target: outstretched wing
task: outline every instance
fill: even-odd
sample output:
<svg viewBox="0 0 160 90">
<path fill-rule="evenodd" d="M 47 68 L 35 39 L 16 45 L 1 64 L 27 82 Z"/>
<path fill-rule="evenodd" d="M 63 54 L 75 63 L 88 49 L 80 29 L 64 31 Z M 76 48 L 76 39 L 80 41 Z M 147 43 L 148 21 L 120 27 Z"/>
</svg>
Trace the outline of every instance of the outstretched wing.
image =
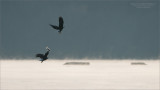
<svg viewBox="0 0 160 90">
<path fill-rule="evenodd" d="M 54 25 L 52 25 L 50 24 L 51 27 L 57 30 L 59 30 L 59 27 Z"/>
<path fill-rule="evenodd" d="M 64 22 L 62 17 L 59 17 L 59 27 L 62 28 L 63 28 L 63 26 Z"/>
<path fill-rule="evenodd" d="M 45 56 L 42 54 L 36 54 L 36 57 L 40 57 L 41 59 Z"/>
</svg>

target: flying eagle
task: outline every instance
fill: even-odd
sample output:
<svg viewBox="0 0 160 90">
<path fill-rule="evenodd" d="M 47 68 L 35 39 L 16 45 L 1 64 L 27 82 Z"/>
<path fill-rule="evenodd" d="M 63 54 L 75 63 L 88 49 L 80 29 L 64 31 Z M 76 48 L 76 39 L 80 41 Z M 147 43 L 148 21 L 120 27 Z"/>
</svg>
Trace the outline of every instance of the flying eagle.
<svg viewBox="0 0 160 90">
<path fill-rule="evenodd" d="M 47 52 L 44 54 L 36 54 L 36 57 L 40 57 L 41 58 L 40 62 L 41 60 L 41 63 L 49 58 L 47 57 L 49 53 L 50 49 L 47 47 L 46 46 Z"/>
<path fill-rule="evenodd" d="M 59 17 L 59 26 L 53 25 L 50 24 L 51 27 L 57 30 L 60 30 L 57 32 L 61 33 L 61 32 L 64 27 L 63 26 L 64 22 L 62 17 Z"/>
</svg>

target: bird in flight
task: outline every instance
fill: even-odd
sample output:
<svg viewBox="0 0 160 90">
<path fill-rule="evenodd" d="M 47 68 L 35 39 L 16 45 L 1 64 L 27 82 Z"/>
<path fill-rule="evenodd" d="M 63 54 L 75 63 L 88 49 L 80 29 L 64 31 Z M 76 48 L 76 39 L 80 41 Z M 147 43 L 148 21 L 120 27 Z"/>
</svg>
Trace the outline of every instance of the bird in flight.
<svg viewBox="0 0 160 90">
<path fill-rule="evenodd" d="M 61 33 L 61 32 L 64 27 L 63 26 L 64 22 L 62 17 L 60 15 L 59 20 L 59 26 L 53 25 L 50 24 L 51 27 L 57 30 L 58 30 L 59 33 Z"/>
<path fill-rule="evenodd" d="M 41 58 L 40 62 L 41 60 L 41 63 L 49 58 L 47 57 L 49 53 L 50 50 L 47 46 L 46 48 L 47 52 L 44 54 L 36 54 L 36 57 L 40 57 Z"/>
</svg>

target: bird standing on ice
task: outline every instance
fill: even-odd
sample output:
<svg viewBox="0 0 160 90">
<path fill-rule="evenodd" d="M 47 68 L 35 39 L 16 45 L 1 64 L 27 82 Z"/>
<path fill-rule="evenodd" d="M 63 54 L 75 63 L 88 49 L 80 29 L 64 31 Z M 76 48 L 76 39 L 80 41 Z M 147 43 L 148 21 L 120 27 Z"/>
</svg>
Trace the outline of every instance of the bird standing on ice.
<svg viewBox="0 0 160 90">
<path fill-rule="evenodd" d="M 41 58 L 40 62 L 41 60 L 41 63 L 49 58 L 47 57 L 49 53 L 50 50 L 47 46 L 46 48 L 47 52 L 44 54 L 36 54 L 36 57 L 40 57 Z"/>
<path fill-rule="evenodd" d="M 63 26 L 64 22 L 62 17 L 59 17 L 59 26 L 53 25 L 50 24 L 51 27 L 57 30 L 60 30 L 57 32 L 61 33 L 61 32 L 64 27 Z"/>
</svg>

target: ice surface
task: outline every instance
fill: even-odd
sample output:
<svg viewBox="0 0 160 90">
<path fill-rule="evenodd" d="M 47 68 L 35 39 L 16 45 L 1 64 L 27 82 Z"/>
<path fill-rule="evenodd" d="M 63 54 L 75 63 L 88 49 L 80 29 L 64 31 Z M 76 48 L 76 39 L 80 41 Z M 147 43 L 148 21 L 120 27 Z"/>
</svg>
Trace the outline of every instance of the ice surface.
<svg viewBox="0 0 160 90">
<path fill-rule="evenodd" d="M 141 61 L 147 64 L 145 65 L 131 65 L 132 60 L 80 60 L 88 63 L 89 61 L 90 65 L 64 65 L 65 62 L 72 62 L 76 60 L 48 60 L 42 63 L 37 60 L 1 60 L 0 63 L 1 67 L 0 70 L 1 76 L 0 81 L 1 85 L 0 90 L 8 89 L 13 90 L 31 90 L 35 89 L 40 90 L 47 90 L 45 89 L 57 90 L 57 89 L 61 90 L 65 89 L 66 90 L 87 90 L 85 89 L 94 90 L 101 90 L 99 89 L 108 90 L 115 89 L 120 90 L 118 89 L 125 90 L 137 89 L 142 90 L 140 89 L 147 90 L 159 90 L 160 88 L 159 83 L 160 85 L 159 78 L 159 69 L 160 63 L 157 59 L 156 61 L 152 60 L 147 60 Z"/>
</svg>

